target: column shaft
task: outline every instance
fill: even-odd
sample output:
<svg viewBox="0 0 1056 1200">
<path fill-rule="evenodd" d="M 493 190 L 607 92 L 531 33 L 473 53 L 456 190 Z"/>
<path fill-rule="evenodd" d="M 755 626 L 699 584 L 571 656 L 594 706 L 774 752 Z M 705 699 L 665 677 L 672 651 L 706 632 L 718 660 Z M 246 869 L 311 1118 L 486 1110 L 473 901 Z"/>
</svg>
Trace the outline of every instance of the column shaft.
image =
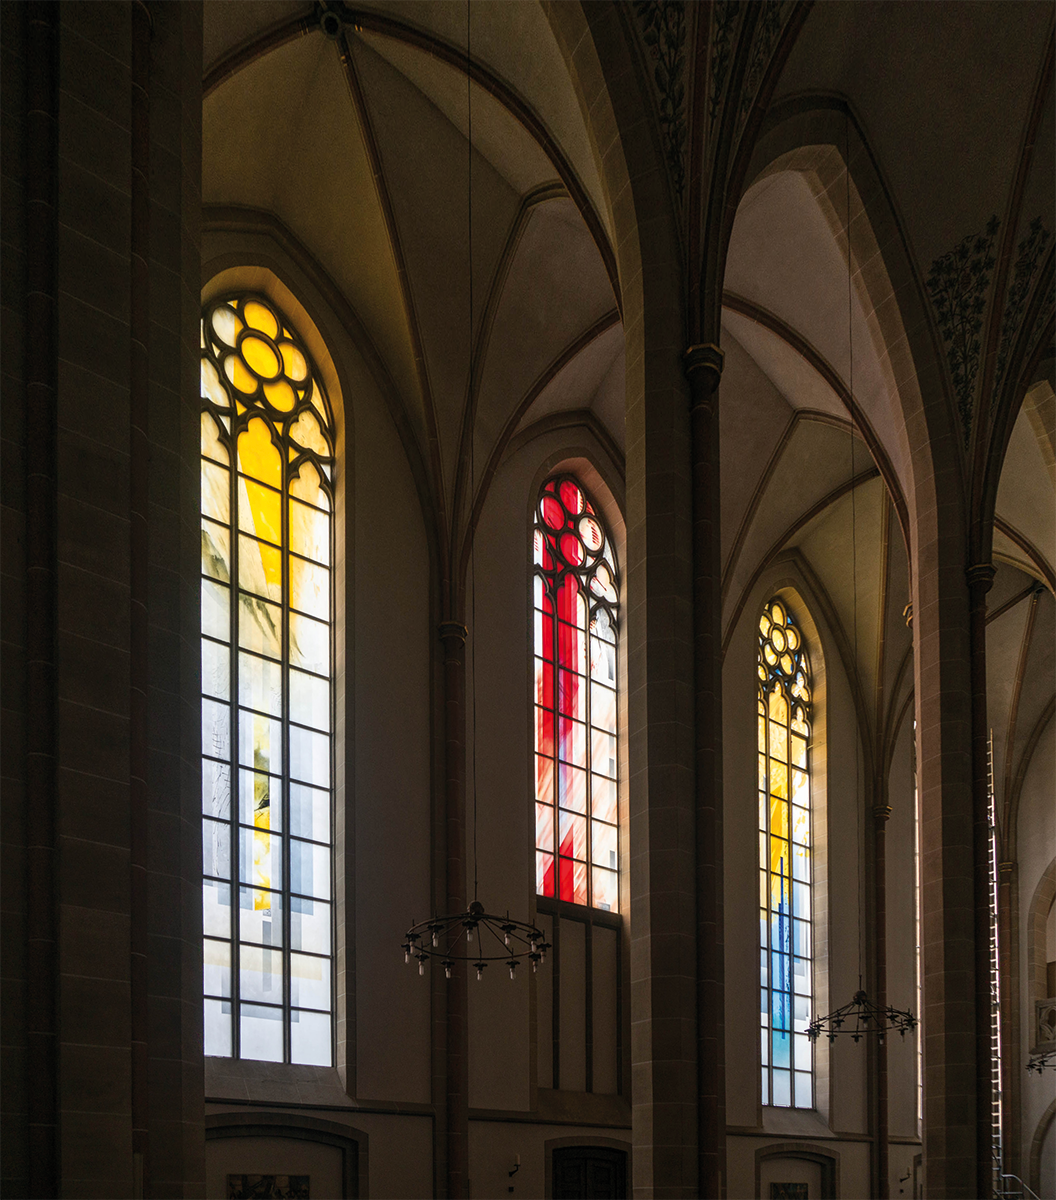
<svg viewBox="0 0 1056 1200">
<path fill-rule="evenodd" d="M 992 1029 L 990 889 L 989 844 L 990 837 L 989 769 L 986 677 L 986 597 L 994 579 L 994 568 L 991 563 L 969 567 L 968 578 L 970 611 L 972 778 L 975 958 L 976 1194 L 985 1200 L 993 1194 L 993 1134 Z"/>
<path fill-rule="evenodd" d="M 686 354 L 686 370 L 691 390 L 693 553 L 693 599 L 697 959 L 698 1160 L 700 1196 L 719 1197 L 724 1193 L 726 1128 L 725 1101 L 724 955 L 721 654 L 721 567 L 718 385 L 724 358 L 716 345 L 694 346 Z"/>
<path fill-rule="evenodd" d="M 446 911 L 454 914 L 466 910 L 466 767 L 465 660 L 466 627 L 456 622 L 442 622 L 439 630 L 444 652 L 443 693 L 445 751 L 445 813 L 447 846 Z M 459 1200 L 467 1194 L 468 1164 L 468 1014 L 466 962 L 456 962 L 446 989 L 446 1076 L 445 1117 L 446 1183 L 448 1200 Z"/>
<path fill-rule="evenodd" d="M 134 1195 L 144 1196 L 148 1173 L 149 1073 L 149 1011 L 148 988 L 149 922 L 148 869 L 149 845 L 149 716 L 150 686 L 149 657 L 150 437 L 149 432 L 150 370 L 149 354 L 150 332 L 150 109 L 149 105 L 151 20 L 144 2 L 132 3 L 130 292 L 129 433 L 130 594 L 129 731 L 130 885 L 131 1101 Z"/>
<path fill-rule="evenodd" d="M 59 5 L 38 2 L 27 9 L 26 98 L 26 375 L 26 576 L 27 718 L 26 722 L 27 954 L 27 1047 L 28 1165 L 30 1196 L 46 1197 L 58 1195 L 58 957 L 56 811 L 56 669 L 55 646 L 57 578 L 57 396 L 56 209 Z"/>
</svg>

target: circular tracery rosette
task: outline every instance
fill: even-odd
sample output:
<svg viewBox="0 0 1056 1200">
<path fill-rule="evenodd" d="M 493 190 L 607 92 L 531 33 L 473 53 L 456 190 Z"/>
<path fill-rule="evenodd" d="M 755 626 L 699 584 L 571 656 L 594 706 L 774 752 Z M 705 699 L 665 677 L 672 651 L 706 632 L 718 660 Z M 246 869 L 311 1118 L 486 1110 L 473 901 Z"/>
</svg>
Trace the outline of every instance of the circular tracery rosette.
<svg viewBox="0 0 1056 1200">
<path fill-rule="evenodd" d="M 247 295 L 215 301 L 205 307 L 202 322 L 201 396 L 206 407 L 212 409 L 222 436 L 230 438 L 232 417 L 236 426 L 243 426 L 251 418 L 265 418 L 276 445 L 288 444 L 291 476 L 297 476 L 302 462 L 313 461 L 325 484 L 329 485 L 332 456 L 332 423 L 326 398 L 316 383 L 308 353 L 275 306 L 261 296 Z"/>
<path fill-rule="evenodd" d="M 606 630 L 615 625 L 615 608 L 618 602 L 619 581 L 610 558 L 607 539 L 603 525 L 579 484 L 569 476 L 548 481 L 540 495 L 536 518 L 537 558 L 544 570 L 544 585 L 549 590 L 549 575 L 557 588 L 564 573 L 573 573 L 580 578 L 591 598 L 591 621 L 596 622 L 603 613 Z"/>
<path fill-rule="evenodd" d="M 790 692 L 802 720 L 811 702 L 809 666 L 801 635 L 786 608 L 779 600 L 773 600 L 764 607 L 759 622 L 759 648 L 760 658 L 758 672 L 761 683 L 779 682 Z"/>
</svg>

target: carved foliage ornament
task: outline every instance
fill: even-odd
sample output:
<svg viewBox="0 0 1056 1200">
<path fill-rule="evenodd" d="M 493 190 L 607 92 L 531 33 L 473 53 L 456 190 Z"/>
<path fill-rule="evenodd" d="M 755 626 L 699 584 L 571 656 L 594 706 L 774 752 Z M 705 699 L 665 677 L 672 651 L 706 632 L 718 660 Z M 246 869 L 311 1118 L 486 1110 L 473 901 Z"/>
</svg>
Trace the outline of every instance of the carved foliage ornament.
<svg viewBox="0 0 1056 1200">
<path fill-rule="evenodd" d="M 969 442 L 973 412 L 974 393 L 981 348 L 980 336 L 986 305 L 987 292 L 995 262 L 993 244 L 1000 224 L 996 215 L 990 218 L 983 233 L 966 235 L 951 251 L 934 260 L 926 282 L 938 319 L 939 328 L 944 341 L 963 429 L 965 448 Z"/>
<path fill-rule="evenodd" d="M 653 79 L 657 94 L 661 132 L 665 157 L 676 195 L 681 204 L 685 186 L 685 148 L 687 136 L 686 109 L 686 6 L 683 0 L 636 0 L 635 9 L 642 38 L 653 66 Z"/>
</svg>

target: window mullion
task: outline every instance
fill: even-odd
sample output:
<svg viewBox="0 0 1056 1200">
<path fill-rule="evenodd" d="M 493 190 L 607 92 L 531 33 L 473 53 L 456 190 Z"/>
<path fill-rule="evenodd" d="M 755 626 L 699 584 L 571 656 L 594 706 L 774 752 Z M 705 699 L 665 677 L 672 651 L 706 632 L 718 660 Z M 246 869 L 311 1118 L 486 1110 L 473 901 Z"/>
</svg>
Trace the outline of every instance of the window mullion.
<svg viewBox="0 0 1056 1200">
<path fill-rule="evenodd" d="M 231 578 L 230 689 L 229 812 L 231 835 L 231 862 L 230 867 L 231 889 L 231 1008 L 233 1057 L 241 1058 L 240 981 L 240 857 L 241 835 L 240 821 L 239 728 L 239 700 L 240 694 L 238 644 L 239 591 L 238 484 L 238 434 L 237 415 L 233 414 L 230 459 L 230 540 Z"/>
<path fill-rule="evenodd" d="M 281 645 L 282 665 L 280 675 L 282 686 L 282 768 L 280 788 L 280 812 L 281 830 L 279 838 L 282 869 L 282 994 L 283 1054 L 285 1063 L 292 1062 L 292 1018 L 290 1006 L 292 960 L 290 943 L 292 878 L 290 860 L 292 844 L 290 840 L 289 811 L 290 776 L 290 721 L 289 717 L 290 671 L 289 629 L 290 593 L 289 538 L 288 534 L 289 494 L 289 453 L 284 442 L 281 448 L 283 470 L 280 521 L 282 545 L 281 573 L 282 583 L 282 624 Z"/>
</svg>

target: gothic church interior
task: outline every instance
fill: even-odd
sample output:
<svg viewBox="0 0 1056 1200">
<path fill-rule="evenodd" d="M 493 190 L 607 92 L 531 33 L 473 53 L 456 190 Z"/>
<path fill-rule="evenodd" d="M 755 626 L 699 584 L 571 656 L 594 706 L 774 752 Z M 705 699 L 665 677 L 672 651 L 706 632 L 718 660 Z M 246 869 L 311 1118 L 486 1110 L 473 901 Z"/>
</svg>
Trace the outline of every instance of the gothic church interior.
<svg viewBox="0 0 1056 1200">
<path fill-rule="evenodd" d="M 3 1186 L 4 1196 L 951 1197 L 1052 1195 L 1056 1182 L 1056 1075 L 1039 1061 L 1056 1050 L 1056 380 L 1054 373 L 1054 9 L 1043 1 L 431 0 L 4 3 L 2 14 Z M 911 1029 L 854 1038 L 825 1019 L 859 995 Z"/>
</svg>

